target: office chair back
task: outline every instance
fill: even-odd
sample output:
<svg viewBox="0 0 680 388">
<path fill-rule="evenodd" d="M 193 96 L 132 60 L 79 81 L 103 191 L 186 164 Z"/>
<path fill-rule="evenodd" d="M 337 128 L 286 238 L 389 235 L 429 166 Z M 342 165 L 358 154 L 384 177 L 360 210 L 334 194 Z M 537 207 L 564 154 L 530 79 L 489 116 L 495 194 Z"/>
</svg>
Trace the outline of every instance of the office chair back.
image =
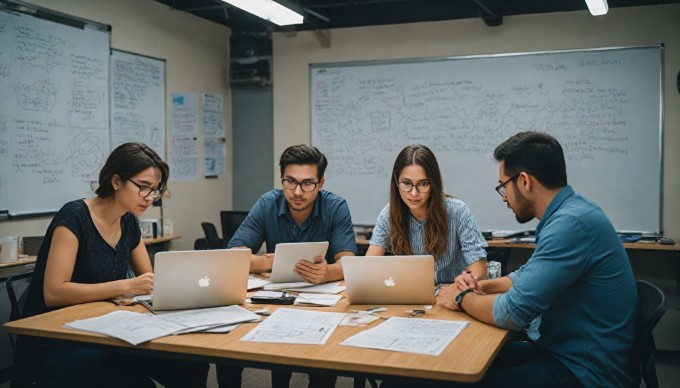
<svg viewBox="0 0 680 388">
<path fill-rule="evenodd" d="M 220 216 L 222 231 L 222 238 L 225 245 L 227 245 L 236 232 L 239 227 L 248 215 L 248 211 L 221 211 Z"/>
<path fill-rule="evenodd" d="M 641 376 L 644 381 L 647 388 L 657 388 L 659 385 L 655 365 L 655 353 L 656 349 L 652 331 L 666 311 L 666 303 L 665 296 L 659 288 L 652 284 L 639 279 L 636 283 L 638 293 L 640 308 L 640 318 L 636 348 L 636 352 L 639 359 L 641 370 Z"/>
<path fill-rule="evenodd" d="M 221 249 L 225 248 L 225 245 L 218 235 L 216 228 L 213 223 L 207 222 L 202 222 L 201 225 L 204 232 L 205 238 L 207 245 L 207 249 Z"/>
<path fill-rule="evenodd" d="M 9 321 L 17 320 L 22 318 L 22 313 L 23 307 L 26 301 L 28 287 L 33 276 L 33 271 L 30 271 L 10 276 L 6 280 L 6 288 L 10 305 L 10 312 Z M 20 293 L 18 291 L 18 287 L 15 286 L 22 280 L 25 282 L 26 286 L 24 290 Z M 12 343 L 14 347 L 14 341 L 10 334 L 10 339 Z"/>
</svg>

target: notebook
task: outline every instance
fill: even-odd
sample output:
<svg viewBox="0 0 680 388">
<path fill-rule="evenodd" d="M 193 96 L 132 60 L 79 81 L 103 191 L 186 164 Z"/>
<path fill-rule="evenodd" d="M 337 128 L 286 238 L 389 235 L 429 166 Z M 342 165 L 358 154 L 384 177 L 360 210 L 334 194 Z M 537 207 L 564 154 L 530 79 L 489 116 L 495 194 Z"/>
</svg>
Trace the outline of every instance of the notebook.
<svg viewBox="0 0 680 388">
<path fill-rule="evenodd" d="M 347 299 L 350 304 L 433 304 L 435 300 L 434 291 L 434 257 L 429 255 L 416 256 L 352 256 L 342 257 L 342 262 L 346 286 Z"/>
<path fill-rule="evenodd" d="M 250 249 L 225 249 L 221 250 L 165 251 L 156 253 L 154 261 L 154 287 L 152 300 L 140 302 L 153 311 L 187 309 L 231 305 L 244 303 L 246 296 L 251 253 Z"/>
<path fill-rule="evenodd" d="M 305 282 L 304 278 L 297 274 L 294 270 L 295 265 L 301 260 L 307 260 L 313 262 L 315 256 L 321 256 L 325 261 L 325 256 L 329 245 L 328 241 L 322 242 L 286 243 L 276 244 L 273 266 L 269 280 L 274 283 L 297 282 Z"/>
</svg>

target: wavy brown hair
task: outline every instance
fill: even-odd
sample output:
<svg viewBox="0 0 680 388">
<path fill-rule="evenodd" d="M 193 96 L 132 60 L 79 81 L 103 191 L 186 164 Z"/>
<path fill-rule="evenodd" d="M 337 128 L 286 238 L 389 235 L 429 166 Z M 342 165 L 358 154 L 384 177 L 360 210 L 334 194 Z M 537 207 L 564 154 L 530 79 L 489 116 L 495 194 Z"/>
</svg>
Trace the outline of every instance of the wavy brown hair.
<svg viewBox="0 0 680 388">
<path fill-rule="evenodd" d="M 409 218 L 410 210 L 402 200 L 399 192 L 398 183 L 399 174 L 406 166 L 417 165 L 424 169 L 430 185 L 430 194 L 427 205 L 426 220 L 424 239 L 424 250 L 438 259 L 446 248 L 448 231 L 448 215 L 442 199 L 446 196 L 443 192 L 443 185 L 440 171 L 436 157 L 430 149 L 423 145 L 417 144 L 405 147 L 396 158 L 393 169 L 390 187 L 390 210 L 389 214 L 390 232 L 390 248 L 393 254 L 400 255 L 412 254 L 409 235 Z"/>
</svg>

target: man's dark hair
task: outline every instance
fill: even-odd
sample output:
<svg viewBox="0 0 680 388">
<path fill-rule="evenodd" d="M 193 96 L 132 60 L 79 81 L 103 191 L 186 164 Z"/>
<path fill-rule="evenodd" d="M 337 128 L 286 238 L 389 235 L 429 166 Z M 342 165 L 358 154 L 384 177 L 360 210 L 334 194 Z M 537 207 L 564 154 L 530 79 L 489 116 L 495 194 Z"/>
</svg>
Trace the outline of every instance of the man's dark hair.
<svg viewBox="0 0 680 388">
<path fill-rule="evenodd" d="M 302 144 L 288 147 L 281 155 L 279 164 L 282 177 L 286 166 L 291 164 L 306 165 L 317 165 L 317 177 L 319 180 L 324 176 L 325 170 L 328 164 L 326 157 L 315 147 Z"/>
<path fill-rule="evenodd" d="M 553 189 L 563 187 L 567 185 L 566 165 L 563 150 L 559 142 L 553 137 L 546 133 L 529 131 L 517 133 L 501 144 L 494 151 L 494 158 L 498 161 L 504 161 L 504 175 L 513 176 L 523 171 L 537 178 L 545 187 Z"/>
</svg>

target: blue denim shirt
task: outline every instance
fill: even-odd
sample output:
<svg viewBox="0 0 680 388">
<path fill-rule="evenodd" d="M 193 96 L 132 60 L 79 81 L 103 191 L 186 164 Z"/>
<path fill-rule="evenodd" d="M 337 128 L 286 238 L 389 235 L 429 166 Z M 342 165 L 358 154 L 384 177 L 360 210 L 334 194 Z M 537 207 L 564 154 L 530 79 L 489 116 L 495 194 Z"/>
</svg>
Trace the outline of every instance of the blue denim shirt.
<svg viewBox="0 0 680 388">
<path fill-rule="evenodd" d="M 326 255 L 326 261 L 330 264 L 335 262 L 334 257 L 338 252 L 349 251 L 358 254 L 352 221 L 347 203 L 343 198 L 325 190 L 321 190 L 314 203 L 312 212 L 302 225 L 298 225 L 291 216 L 284 194 L 279 188 L 263 194 L 252 208 L 244 221 L 229 242 L 228 247 L 246 246 L 254 252 L 258 251 L 264 241 L 267 253 L 273 253 L 277 243 L 311 242 L 329 241 L 329 248 Z"/>
<path fill-rule="evenodd" d="M 496 296 L 493 307 L 493 319 L 497 326 L 517 330 L 527 326 L 532 320 L 540 315 L 539 338 L 535 343 L 563 363 L 586 386 L 633 386 L 632 351 L 635 339 L 638 298 L 635 282 L 627 254 L 607 216 L 598 206 L 575 193 L 569 185 L 558 193 L 548 206 L 536 229 L 536 249 L 528 262 L 510 275 L 512 286 L 509 292 Z"/>
</svg>

